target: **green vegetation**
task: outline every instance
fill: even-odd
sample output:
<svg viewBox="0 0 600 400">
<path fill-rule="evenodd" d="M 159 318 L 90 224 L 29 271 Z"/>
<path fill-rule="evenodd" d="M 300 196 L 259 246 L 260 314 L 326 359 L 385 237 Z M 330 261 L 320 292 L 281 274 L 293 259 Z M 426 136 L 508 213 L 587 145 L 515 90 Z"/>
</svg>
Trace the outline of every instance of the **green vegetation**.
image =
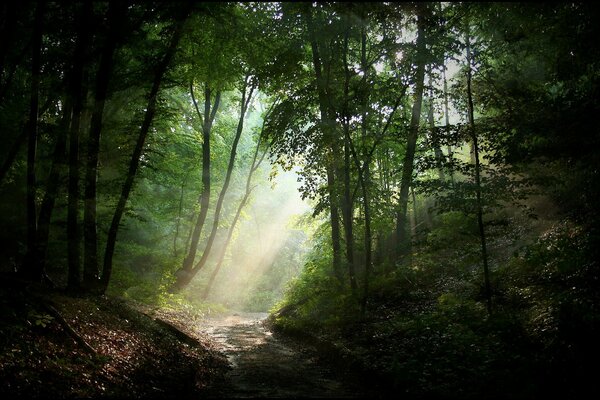
<svg viewBox="0 0 600 400">
<path fill-rule="evenodd" d="M 253 3 L 107 2 L 2 4 L 0 14 L 0 196 L 0 267 L 11 279 L 65 289 L 68 296 L 98 298 L 106 294 L 199 318 L 229 311 L 271 312 L 271 322 L 281 331 L 329 343 L 354 366 L 374 374 L 380 393 L 467 398 L 527 398 L 557 395 L 569 398 L 600 391 L 596 382 L 600 326 L 599 217 L 600 191 L 598 126 L 600 62 L 598 7 L 582 3 Z M 33 308 L 2 330 L 10 333 L 25 320 L 36 329 L 54 325 L 56 316 Z"/>
</svg>

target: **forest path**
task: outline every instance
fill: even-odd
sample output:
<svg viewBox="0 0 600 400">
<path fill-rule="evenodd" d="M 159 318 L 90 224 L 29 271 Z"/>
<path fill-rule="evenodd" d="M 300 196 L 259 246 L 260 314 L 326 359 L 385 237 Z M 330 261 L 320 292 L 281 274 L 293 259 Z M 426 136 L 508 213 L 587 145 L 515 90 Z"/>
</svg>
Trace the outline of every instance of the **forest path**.
<svg viewBox="0 0 600 400">
<path fill-rule="evenodd" d="M 361 397 L 361 391 L 354 387 L 350 378 L 343 375 L 319 359 L 317 350 L 305 344 L 301 344 L 281 335 L 272 332 L 265 323 L 267 313 L 238 313 L 224 317 L 204 319 L 202 330 L 216 341 L 220 350 L 227 356 L 232 368 L 226 375 L 224 384 L 218 396 L 239 398 L 248 397 L 291 397 L 352 398 Z"/>
</svg>

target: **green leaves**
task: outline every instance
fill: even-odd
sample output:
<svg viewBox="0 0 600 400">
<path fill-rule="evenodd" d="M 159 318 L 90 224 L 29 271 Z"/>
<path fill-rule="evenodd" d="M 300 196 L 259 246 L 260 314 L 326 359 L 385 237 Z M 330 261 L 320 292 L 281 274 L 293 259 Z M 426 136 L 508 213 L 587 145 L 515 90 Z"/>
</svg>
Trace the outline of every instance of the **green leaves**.
<svg viewBox="0 0 600 400">
<path fill-rule="evenodd" d="M 45 313 L 41 313 L 33 310 L 30 310 L 27 315 L 27 321 L 35 326 L 38 326 L 44 328 L 54 320 L 54 317 L 50 315 Z"/>
</svg>

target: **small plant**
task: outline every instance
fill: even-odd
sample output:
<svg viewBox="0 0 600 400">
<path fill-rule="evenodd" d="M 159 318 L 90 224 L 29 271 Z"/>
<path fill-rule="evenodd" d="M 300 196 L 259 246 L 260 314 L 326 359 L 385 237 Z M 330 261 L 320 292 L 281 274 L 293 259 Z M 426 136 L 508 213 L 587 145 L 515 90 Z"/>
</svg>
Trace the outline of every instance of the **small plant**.
<svg viewBox="0 0 600 400">
<path fill-rule="evenodd" d="M 54 317 L 50 315 L 45 313 L 40 313 L 32 310 L 28 313 L 27 317 L 27 321 L 31 324 L 35 326 L 40 326 L 44 328 L 54 320 Z"/>
</svg>

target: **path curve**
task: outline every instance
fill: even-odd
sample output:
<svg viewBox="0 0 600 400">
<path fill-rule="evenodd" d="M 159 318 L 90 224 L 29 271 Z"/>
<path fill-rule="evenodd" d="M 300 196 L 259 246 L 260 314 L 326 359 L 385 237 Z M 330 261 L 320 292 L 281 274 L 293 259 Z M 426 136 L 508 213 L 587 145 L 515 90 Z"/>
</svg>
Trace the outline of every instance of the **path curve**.
<svg viewBox="0 0 600 400">
<path fill-rule="evenodd" d="M 272 332 L 265 323 L 267 313 L 237 313 L 226 317 L 203 320 L 202 330 L 216 341 L 219 348 L 228 358 L 231 368 L 219 393 L 219 397 L 246 398 L 250 397 L 285 398 L 311 397 L 328 398 L 353 398 L 362 397 L 350 379 L 320 360 L 315 349 L 305 345 L 300 345 L 292 340 Z"/>
</svg>

